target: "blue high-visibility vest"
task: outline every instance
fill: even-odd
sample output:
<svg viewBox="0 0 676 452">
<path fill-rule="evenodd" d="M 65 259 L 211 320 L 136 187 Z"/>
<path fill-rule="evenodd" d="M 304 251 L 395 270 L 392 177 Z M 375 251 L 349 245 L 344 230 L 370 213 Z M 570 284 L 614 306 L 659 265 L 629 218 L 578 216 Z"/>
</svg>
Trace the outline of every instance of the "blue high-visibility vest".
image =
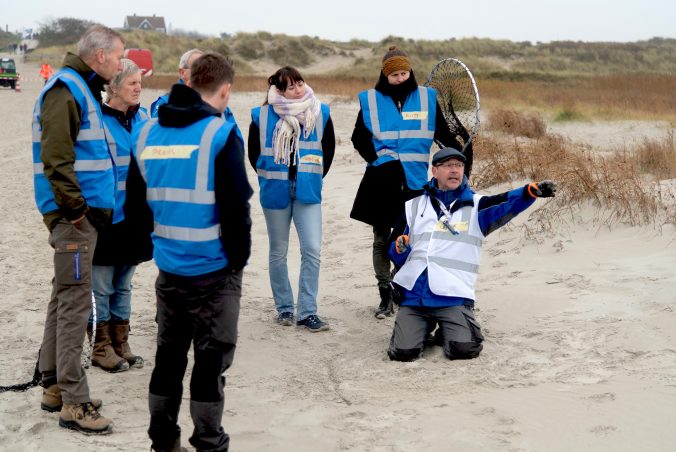
<svg viewBox="0 0 676 452">
<path fill-rule="evenodd" d="M 56 73 L 43 88 L 34 106 L 32 124 L 32 146 L 35 198 L 39 211 L 44 214 L 60 209 L 54 198 L 50 183 L 45 176 L 41 155 L 42 126 L 40 122 L 42 106 L 45 94 L 60 80 L 72 94 L 81 112 L 80 129 L 74 145 L 75 155 L 74 169 L 82 195 L 85 199 L 88 206 L 105 209 L 114 209 L 116 179 L 114 165 L 105 137 L 101 107 L 92 94 L 83 78 L 72 68 L 63 68 Z"/>
<path fill-rule="evenodd" d="M 289 167 L 285 164 L 274 162 L 272 140 L 275 127 L 277 123 L 281 119 L 270 105 L 266 105 L 252 109 L 252 120 L 259 127 L 261 153 L 257 160 L 256 167 L 260 189 L 259 194 L 262 207 L 270 209 L 284 209 L 290 204 L 290 192 Z M 323 158 L 322 141 L 324 129 L 330 116 L 330 110 L 328 105 L 322 103 L 314 131 L 305 139 L 302 126 L 300 132 L 296 179 L 296 198 L 300 203 L 313 204 L 321 203 L 322 196 Z"/>
<path fill-rule="evenodd" d="M 126 198 L 126 183 L 132 146 L 131 133 L 126 130 L 116 117 L 103 113 L 104 126 L 106 133 L 106 137 L 111 155 L 115 164 L 115 168 L 117 180 L 115 199 L 115 206 L 113 214 L 113 224 L 121 222 L 124 218 L 124 205 Z M 132 119 L 132 127 L 148 119 L 147 111 L 141 107 L 136 113 Z"/>
<path fill-rule="evenodd" d="M 377 166 L 389 161 L 400 160 L 405 173 L 407 186 L 411 189 L 416 190 L 421 189 L 428 179 L 429 157 L 434 138 L 436 119 L 436 91 L 428 87 L 419 87 L 408 95 L 400 112 L 391 97 L 385 95 L 374 89 L 363 91 L 358 95 L 365 125 L 372 134 L 372 140 L 379 159 L 369 165 Z"/>
<path fill-rule="evenodd" d="M 215 159 L 224 147 L 231 133 L 235 133 L 236 126 L 220 117 L 210 116 L 183 128 L 162 127 L 154 117 L 132 131 L 133 154 L 147 187 L 146 197 L 153 214 L 155 224 L 152 237 L 154 248 L 153 257 L 160 270 L 184 276 L 195 276 L 219 270 L 228 265 L 228 260 L 220 239 L 221 234 L 214 189 L 215 180 Z"/>
</svg>

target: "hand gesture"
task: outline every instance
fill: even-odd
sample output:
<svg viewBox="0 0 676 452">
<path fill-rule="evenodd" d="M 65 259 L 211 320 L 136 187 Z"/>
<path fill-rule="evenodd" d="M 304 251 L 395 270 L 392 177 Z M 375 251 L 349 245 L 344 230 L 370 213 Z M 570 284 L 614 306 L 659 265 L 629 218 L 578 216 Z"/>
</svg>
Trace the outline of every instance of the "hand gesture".
<svg viewBox="0 0 676 452">
<path fill-rule="evenodd" d="M 546 198 L 549 197 L 554 197 L 557 190 L 556 182 L 549 180 L 543 180 L 545 181 L 531 183 L 528 187 L 529 194 L 534 197 Z"/>
<path fill-rule="evenodd" d="M 396 245 L 396 250 L 397 254 L 402 254 L 406 252 L 408 248 L 408 243 L 409 239 L 408 235 L 399 235 L 401 236 L 397 237 L 395 247 Z"/>
</svg>

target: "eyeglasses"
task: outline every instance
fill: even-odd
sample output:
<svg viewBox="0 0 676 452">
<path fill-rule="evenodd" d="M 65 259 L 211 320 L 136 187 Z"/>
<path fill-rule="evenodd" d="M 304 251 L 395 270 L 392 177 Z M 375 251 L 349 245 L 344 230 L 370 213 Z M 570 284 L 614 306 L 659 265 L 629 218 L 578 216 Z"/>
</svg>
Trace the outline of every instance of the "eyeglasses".
<svg viewBox="0 0 676 452">
<path fill-rule="evenodd" d="M 456 161 L 449 161 L 436 165 L 436 167 L 451 168 L 462 168 L 466 165 L 462 162 Z"/>
</svg>

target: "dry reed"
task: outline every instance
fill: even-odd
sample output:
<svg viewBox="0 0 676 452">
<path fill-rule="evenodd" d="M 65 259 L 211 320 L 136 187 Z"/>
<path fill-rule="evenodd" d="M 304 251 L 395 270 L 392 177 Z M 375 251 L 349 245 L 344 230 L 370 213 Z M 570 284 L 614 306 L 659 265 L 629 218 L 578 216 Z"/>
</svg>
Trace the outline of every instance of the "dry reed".
<svg viewBox="0 0 676 452">
<path fill-rule="evenodd" d="M 477 80 L 483 104 L 490 109 L 508 108 L 513 109 L 536 109 L 549 112 L 561 119 L 578 119 L 582 118 L 607 119 L 645 119 L 676 120 L 676 74 L 651 75 L 629 74 L 623 75 L 614 75 L 567 78 L 555 81 L 544 81 L 526 80 L 516 81 L 489 79 Z"/>
<path fill-rule="evenodd" d="M 644 140 L 634 152 L 634 158 L 637 166 L 641 172 L 652 174 L 659 179 L 667 179 L 676 176 L 676 148 L 674 140 L 673 132 L 670 131 L 664 139 L 652 141 L 650 140 Z"/>
<path fill-rule="evenodd" d="M 512 110 L 499 109 L 489 113 L 486 126 L 488 130 L 498 131 L 515 136 L 520 136 L 530 138 L 539 138 L 545 135 L 546 131 L 546 125 L 544 120 L 541 115 L 533 113 L 523 113 Z"/>
<path fill-rule="evenodd" d="M 477 191 L 496 184 L 521 180 L 536 180 L 550 179 L 556 181 L 560 188 L 555 198 L 549 202 L 532 217 L 540 225 L 539 229 L 552 231 L 554 221 L 561 213 L 589 202 L 596 210 L 596 219 L 605 224 L 625 223 L 635 225 L 655 223 L 661 221 L 674 222 L 674 214 L 665 219 L 658 214 L 669 210 L 655 191 L 655 184 L 645 178 L 639 162 L 650 161 L 652 165 L 660 165 L 664 169 L 659 178 L 676 178 L 676 169 L 672 135 L 663 141 L 647 141 L 642 149 L 632 152 L 624 152 L 607 155 L 593 153 L 554 135 L 546 135 L 540 139 L 526 142 L 512 139 L 485 137 L 478 139 L 475 148 L 476 164 L 472 182 Z M 644 169 L 654 173 L 651 166 L 647 165 Z"/>
</svg>

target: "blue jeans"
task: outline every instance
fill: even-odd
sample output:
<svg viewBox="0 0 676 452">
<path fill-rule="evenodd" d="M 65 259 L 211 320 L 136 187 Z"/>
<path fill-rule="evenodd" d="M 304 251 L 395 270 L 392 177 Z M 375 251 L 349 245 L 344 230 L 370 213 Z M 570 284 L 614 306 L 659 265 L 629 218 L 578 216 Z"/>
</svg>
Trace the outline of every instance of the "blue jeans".
<svg viewBox="0 0 676 452">
<path fill-rule="evenodd" d="M 294 298 L 288 275 L 287 256 L 291 221 L 293 220 L 300 241 L 301 263 L 299 279 L 299 292 L 297 306 L 297 319 L 302 320 L 317 313 L 316 297 L 318 292 L 320 264 L 320 254 L 322 235 L 322 219 L 321 204 L 305 204 L 292 199 L 286 209 L 263 209 L 268 231 L 269 243 L 269 273 L 274 300 L 278 313 L 294 311 Z"/>
<path fill-rule="evenodd" d="M 107 321 L 129 320 L 131 312 L 131 299 L 132 279 L 136 265 L 102 266 L 93 265 L 92 270 L 92 289 L 96 303 L 96 322 L 99 323 Z M 89 325 L 93 322 L 93 313 L 90 313 Z"/>
</svg>

